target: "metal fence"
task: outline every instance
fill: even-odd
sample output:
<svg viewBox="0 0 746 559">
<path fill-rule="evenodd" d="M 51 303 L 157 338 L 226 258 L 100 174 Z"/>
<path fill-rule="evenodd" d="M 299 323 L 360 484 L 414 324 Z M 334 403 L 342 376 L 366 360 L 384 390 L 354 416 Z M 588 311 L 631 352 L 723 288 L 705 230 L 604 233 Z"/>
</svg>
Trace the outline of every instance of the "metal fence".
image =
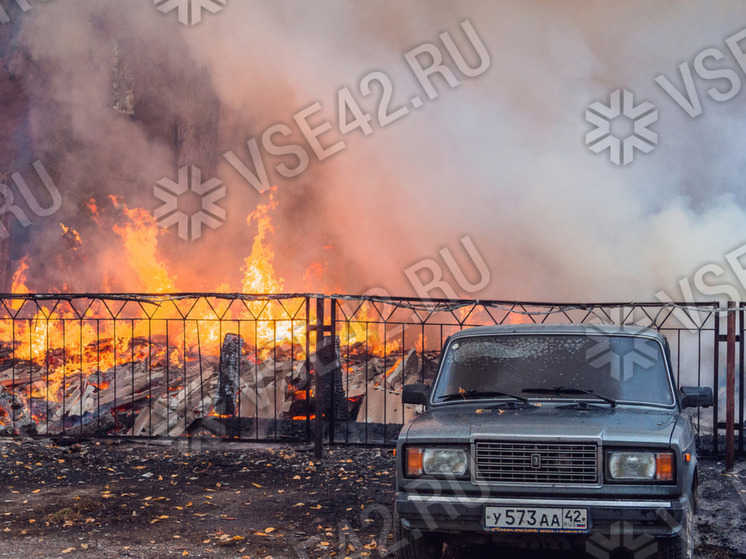
<svg viewBox="0 0 746 559">
<path fill-rule="evenodd" d="M 229 440 L 315 442 L 319 444 L 392 444 L 404 422 L 415 413 L 414 406 L 401 406 L 401 388 L 404 384 L 433 381 L 442 346 L 449 335 L 466 327 L 490 324 L 533 323 L 636 324 L 662 331 L 669 339 L 678 384 L 713 386 L 717 406 L 697 412 L 696 421 L 707 450 L 720 451 L 725 399 L 723 309 L 716 303 L 687 304 L 639 303 L 567 304 L 461 300 L 457 301 L 303 294 L 59 295 L 0 295 L 0 434 L 7 436 L 90 437 L 214 437 Z M 743 452 L 743 311 L 738 310 L 738 449 Z"/>
</svg>

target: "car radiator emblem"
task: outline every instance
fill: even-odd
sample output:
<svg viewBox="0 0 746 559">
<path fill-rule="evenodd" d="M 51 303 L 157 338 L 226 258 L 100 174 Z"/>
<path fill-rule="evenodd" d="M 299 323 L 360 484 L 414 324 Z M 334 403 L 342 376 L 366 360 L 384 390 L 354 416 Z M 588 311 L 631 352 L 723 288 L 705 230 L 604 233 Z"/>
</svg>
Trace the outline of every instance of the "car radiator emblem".
<svg viewBox="0 0 746 559">
<path fill-rule="evenodd" d="M 541 467 L 541 454 L 535 453 L 531 455 L 531 468 L 534 469 L 540 469 Z"/>
</svg>

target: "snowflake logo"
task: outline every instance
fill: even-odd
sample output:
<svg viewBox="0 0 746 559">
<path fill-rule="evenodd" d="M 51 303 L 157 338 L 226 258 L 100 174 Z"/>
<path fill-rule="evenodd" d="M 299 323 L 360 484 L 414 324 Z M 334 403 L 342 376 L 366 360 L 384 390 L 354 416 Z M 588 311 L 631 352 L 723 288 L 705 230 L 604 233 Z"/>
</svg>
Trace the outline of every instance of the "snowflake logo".
<svg viewBox="0 0 746 559">
<path fill-rule="evenodd" d="M 15 0 L 17 5 L 24 13 L 31 10 L 31 6 L 27 0 Z M 0 24 L 9 23 L 11 20 L 8 14 L 5 10 L 1 4 L 0 7 Z"/>
<path fill-rule="evenodd" d="M 635 106 L 633 94 L 629 91 L 618 89 L 610 94 L 610 102 L 608 106 L 598 101 L 591 104 L 586 111 L 586 121 L 594 125 L 595 129 L 587 133 L 585 138 L 586 144 L 593 153 L 600 153 L 608 148 L 611 162 L 617 165 L 626 165 L 632 162 L 635 149 L 647 154 L 655 148 L 658 142 L 658 134 L 647 128 L 658 120 L 658 112 L 651 103 L 645 101 Z"/>
<path fill-rule="evenodd" d="M 626 550 L 626 556 L 636 559 L 645 559 L 655 554 L 658 548 L 655 538 L 646 533 L 636 537 L 634 533 L 634 527 L 628 521 L 614 523 L 610 528 L 609 538 L 601 534 L 594 534 L 586 540 L 585 551 L 592 556 L 601 559 L 609 559 L 620 556 L 619 551 Z"/>
<path fill-rule="evenodd" d="M 154 4 L 160 12 L 167 13 L 178 9 L 178 19 L 181 24 L 194 26 L 202 21 L 202 11 L 206 10 L 214 15 L 225 7 L 226 0 L 154 0 Z"/>
<path fill-rule="evenodd" d="M 201 179 L 201 170 L 195 166 L 191 166 L 191 181 L 189 175 L 189 168 L 185 166 L 178 170 L 178 183 L 166 178 L 161 179 L 154 188 L 154 196 L 165 203 L 154 211 L 155 218 L 161 227 L 168 228 L 175 224 L 177 225 L 179 238 L 190 241 L 201 238 L 203 224 L 211 228 L 215 229 L 225 221 L 226 211 L 215 203 L 226 195 L 226 188 L 219 179 L 213 178 L 203 183 Z M 195 209 L 199 200 L 200 209 Z"/>
<path fill-rule="evenodd" d="M 654 346 L 648 343 L 637 335 L 633 337 L 632 346 L 624 351 L 619 346 L 612 347 L 611 339 L 598 328 L 599 336 L 593 336 L 594 343 L 586 352 L 587 363 L 598 369 L 608 367 L 611 378 L 621 382 L 628 380 L 633 377 L 636 366 L 647 370 L 656 363 L 658 355 Z"/>
<path fill-rule="evenodd" d="M 686 509 L 681 522 L 677 521 L 667 509 L 656 509 L 656 515 L 666 523 L 673 532 L 678 532 L 677 537 L 681 539 L 681 544 L 685 552 L 686 559 L 692 559 L 694 550 L 698 537 L 694 520 L 694 513 L 691 506 Z"/>
</svg>

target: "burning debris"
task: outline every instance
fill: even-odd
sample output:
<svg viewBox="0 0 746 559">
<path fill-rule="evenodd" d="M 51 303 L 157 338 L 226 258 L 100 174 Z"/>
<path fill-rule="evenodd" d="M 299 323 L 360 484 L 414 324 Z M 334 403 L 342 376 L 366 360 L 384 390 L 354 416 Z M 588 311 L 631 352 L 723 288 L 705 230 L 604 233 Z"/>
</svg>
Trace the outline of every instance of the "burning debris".
<svg viewBox="0 0 746 559">
<path fill-rule="evenodd" d="M 425 358 L 426 342 L 421 336 L 406 349 L 399 347 L 409 332 L 388 338 L 380 309 L 358 300 L 356 309 L 340 307 L 346 319 L 335 336 L 336 344 L 323 345 L 316 333 L 308 295 L 279 295 L 285 286 L 273 267 L 271 211 L 278 205 L 270 195 L 269 203 L 260 206 L 249 216 L 247 224 L 258 228 L 250 254 L 243 263 L 242 294 L 205 296 L 35 296 L 27 286 L 32 264 L 27 257 L 21 260 L 13 278 L 13 292 L 0 309 L 0 430 L 45 435 L 167 437 L 200 434 L 223 437 L 297 438 L 311 431 L 309 425 L 318 416 L 315 376 L 322 377 L 321 415 L 326 423 L 402 424 L 409 412 L 402 409 L 399 394 L 403 381 L 433 374 L 436 352 Z M 178 289 L 176 278 L 158 255 L 158 235 L 163 231 L 147 211 L 120 205 L 117 198 L 110 201 L 123 222 L 113 225 L 113 232 L 120 238 L 126 263 L 147 293 L 172 293 Z M 86 242 L 76 230 L 61 223 L 66 269 L 76 266 Z M 101 209 L 92 198 L 87 205 L 98 225 L 105 222 Z M 220 293 L 231 289 L 221 285 Z"/>
<path fill-rule="evenodd" d="M 440 344 L 448 328 L 457 329 L 472 311 L 460 307 L 451 313 L 458 321 L 445 329 L 433 325 L 433 346 L 429 347 L 424 333 L 428 326 L 404 303 L 328 298 L 340 317 L 335 326 L 316 324 L 324 318 L 310 304 L 313 299 L 326 304 L 324 297 L 283 293 L 284 281 L 275 273 L 271 214 L 278 204 L 270 193 L 269 201 L 251 213 L 246 224 L 257 228 L 250 254 L 244 261 L 240 293 L 230 294 L 230 286 L 220 285 L 212 295 L 151 295 L 178 291 L 177 277 L 159 256 L 158 237 L 163 231 L 151 214 L 139 208 L 129 208 L 112 196 L 104 207 L 91 198 L 86 205 L 95 223 L 103 230 L 110 221 L 106 211 L 116 212 L 113 234 L 119 238 L 122 275 L 135 277 L 147 295 L 33 295 L 27 284 L 35 278 L 31 259 L 21 259 L 13 278 L 13 295 L 0 301 L 0 431 L 43 435 L 165 437 L 200 435 L 234 438 L 306 440 L 319 413 L 332 439 L 335 432 L 347 438 L 370 440 L 369 425 L 380 425 L 372 436 L 383 443 L 397 434 L 385 426 L 403 424 L 414 411 L 401 407 L 400 394 L 402 384 L 432 378 Z M 84 263 L 85 239 L 73 228 L 61 223 L 65 270 Z M 110 291 L 111 280 L 103 277 L 102 292 Z M 321 378 L 321 395 L 317 394 L 316 377 Z"/>
<path fill-rule="evenodd" d="M 60 322 L 48 317 L 43 326 L 18 319 L 11 330 L 16 343 L 0 342 L 0 432 L 45 435 L 95 436 L 176 437 L 194 433 L 233 438 L 291 438 L 301 436 L 317 416 L 315 377 L 320 373 L 323 393 L 321 407 L 324 423 L 402 424 L 412 412 L 401 410 L 400 395 L 402 384 L 434 373 L 436 352 L 418 353 L 414 348 L 405 353 L 377 353 L 364 341 L 341 345 L 339 338 L 308 357 L 294 339 L 301 329 L 291 326 L 285 330 L 295 337 L 269 345 L 261 345 L 261 325 L 255 321 L 253 331 L 243 322 L 239 328 L 253 334 L 247 337 L 231 332 L 224 333 L 220 345 L 214 342 L 219 335 L 198 321 L 192 333 L 188 328 L 171 337 L 157 335 L 104 337 L 103 330 L 118 331 L 118 320 L 107 324 L 97 318 L 98 339 L 81 345 L 80 341 L 93 333 L 82 327 L 75 329 L 76 321 Z M 69 336 L 70 343 L 59 347 L 53 342 L 56 334 Z M 184 341 L 196 336 L 197 343 L 180 348 L 175 341 L 180 336 Z M 143 329 L 130 320 L 132 333 Z M 333 369 L 319 368 L 322 363 L 334 363 Z"/>
</svg>

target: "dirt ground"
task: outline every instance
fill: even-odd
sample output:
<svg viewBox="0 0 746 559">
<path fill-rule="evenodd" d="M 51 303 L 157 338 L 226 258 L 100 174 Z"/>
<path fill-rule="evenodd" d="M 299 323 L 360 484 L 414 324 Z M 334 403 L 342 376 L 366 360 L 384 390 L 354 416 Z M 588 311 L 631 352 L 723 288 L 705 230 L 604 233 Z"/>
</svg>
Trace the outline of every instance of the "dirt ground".
<svg viewBox="0 0 746 559">
<path fill-rule="evenodd" d="M 392 506 L 394 495 L 394 456 L 390 449 L 326 448 L 324 458 L 318 462 L 309 448 L 226 444 L 215 446 L 177 442 L 167 446 L 105 442 L 60 445 L 48 440 L 0 440 L 0 557 L 89 558 L 123 557 L 142 558 L 178 557 L 304 559 L 325 557 L 380 558 L 393 543 Z M 746 558 L 746 465 L 742 461 L 734 473 L 725 476 L 721 462 L 703 461 L 700 512 L 697 517 L 698 558 Z M 489 557 L 565 557 L 562 553 L 504 551 L 495 556 L 494 550 Z M 453 559 L 465 554 L 452 550 L 447 555 Z M 470 559 L 480 555 L 471 551 Z"/>
</svg>

